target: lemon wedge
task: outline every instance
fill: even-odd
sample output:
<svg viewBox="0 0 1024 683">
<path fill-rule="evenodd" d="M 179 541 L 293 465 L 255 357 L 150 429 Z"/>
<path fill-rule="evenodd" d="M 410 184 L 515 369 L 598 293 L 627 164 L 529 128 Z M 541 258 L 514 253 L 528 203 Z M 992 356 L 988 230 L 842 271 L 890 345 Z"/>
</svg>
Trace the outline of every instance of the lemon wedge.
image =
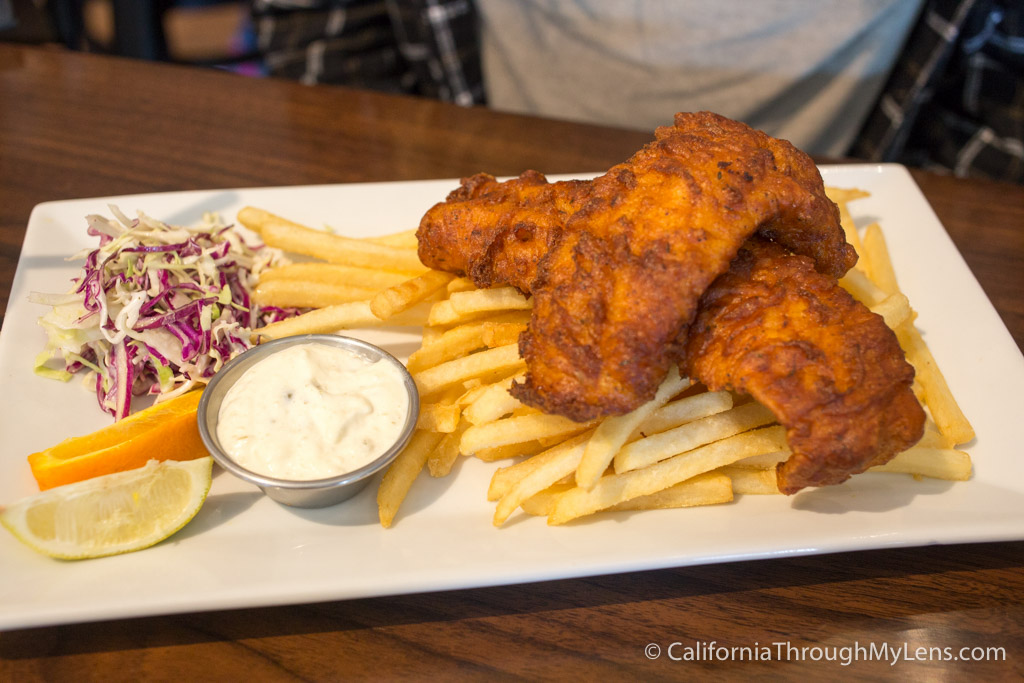
<svg viewBox="0 0 1024 683">
<path fill-rule="evenodd" d="M 0 522 L 20 540 L 37 551 L 59 559 L 86 559 L 135 551 L 152 546 L 177 532 L 195 516 L 207 496 L 212 480 L 212 458 L 207 457 L 187 461 L 151 461 L 141 468 L 102 476 L 50 489 L 12 504 L 0 513 Z"/>
</svg>

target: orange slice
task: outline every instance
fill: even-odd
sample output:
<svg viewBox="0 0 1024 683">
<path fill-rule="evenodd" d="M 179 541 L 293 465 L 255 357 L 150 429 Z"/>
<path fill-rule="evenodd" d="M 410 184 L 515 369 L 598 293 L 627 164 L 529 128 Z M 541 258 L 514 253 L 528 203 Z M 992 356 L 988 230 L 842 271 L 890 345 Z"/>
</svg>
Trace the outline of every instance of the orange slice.
<svg viewBox="0 0 1024 683">
<path fill-rule="evenodd" d="M 28 456 L 28 462 L 41 491 L 99 476 L 143 467 L 150 460 L 190 460 L 209 455 L 198 432 L 196 413 L 202 391 L 192 391 L 133 414 L 122 420 L 85 436 L 70 438 L 48 449 Z"/>
</svg>

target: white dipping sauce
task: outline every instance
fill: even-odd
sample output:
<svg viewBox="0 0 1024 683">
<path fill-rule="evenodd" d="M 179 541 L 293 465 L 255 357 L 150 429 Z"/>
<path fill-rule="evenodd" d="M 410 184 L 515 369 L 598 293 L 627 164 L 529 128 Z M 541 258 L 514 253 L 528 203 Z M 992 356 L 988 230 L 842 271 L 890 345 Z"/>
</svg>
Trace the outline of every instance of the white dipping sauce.
<svg viewBox="0 0 1024 683">
<path fill-rule="evenodd" d="M 371 362 L 344 348 L 320 343 L 309 343 L 289 347 L 268 356 L 247 369 L 226 394 L 220 408 L 217 435 L 223 449 L 236 463 L 253 472 L 280 479 L 309 480 L 333 477 L 352 471 L 374 460 L 392 446 L 401 434 L 409 408 L 409 400 L 401 372 L 388 361 Z"/>
</svg>

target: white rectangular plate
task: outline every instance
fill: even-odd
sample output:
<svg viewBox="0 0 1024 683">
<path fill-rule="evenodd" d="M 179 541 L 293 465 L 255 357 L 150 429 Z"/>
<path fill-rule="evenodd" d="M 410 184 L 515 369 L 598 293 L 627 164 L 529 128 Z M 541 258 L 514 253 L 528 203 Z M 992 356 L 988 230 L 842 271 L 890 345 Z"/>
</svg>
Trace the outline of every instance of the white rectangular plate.
<svg viewBox="0 0 1024 683">
<path fill-rule="evenodd" d="M 804 492 L 794 497 L 743 497 L 731 504 L 697 509 L 606 514 L 560 527 L 547 527 L 543 519 L 515 517 L 501 530 L 491 526 L 493 507 L 484 497 L 493 465 L 466 458 L 447 479 L 419 478 L 392 528 L 384 531 L 377 522 L 374 485 L 340 507 L 308 511 L 284 508 L 223 472 L 216 475 L 207 503 L 190 525 L 166 542 L 142 552 L 82 562 L 58 562 L 39 555 L 0 531 L 0 629 L 170 613 L 321 601 L 524 582 L 716 562 L 914 545 L 1024 539 L 1024 465 L 1018 438 L 1024 358 L 907 171 L 900 166 L 825 166 L 827 184 L 867 189 L 872 195 L 851 205 L 858 225 L 878 220 L 884 228 L 902 286 L 919 314 L 918 324 L 979 437 L 968 448 L 976 467 L 970 482 L 917 481 L 904 475 L 865 474 L 842 486 Z M 347 234 L 366 235 L 415 227 L 424 211 L 456 185 L 455 180 L 190 192 L 52 202 L 37 206 L 31 216 L 0 340 L 0 501 L 9 502 L 37 492 L 25 456 L 108 423 L 89 390 L 33 376 L 31 366 L 45 339 L 35 320 L 44 310 L 26 301 L 30 291 L 63 292 L 79 266 L 64 257 L 91 244 L 83 218 L 114 203 L 129 214 L 139 210 L 171 223 L 192 223 L 210 209 L 231 220 L 242 205 L 255 205 L 310 225 L 328 224 Z M 367 334 L 405 356 L 416 346 L 417 337 L 406 333 Z"/>
</svg>

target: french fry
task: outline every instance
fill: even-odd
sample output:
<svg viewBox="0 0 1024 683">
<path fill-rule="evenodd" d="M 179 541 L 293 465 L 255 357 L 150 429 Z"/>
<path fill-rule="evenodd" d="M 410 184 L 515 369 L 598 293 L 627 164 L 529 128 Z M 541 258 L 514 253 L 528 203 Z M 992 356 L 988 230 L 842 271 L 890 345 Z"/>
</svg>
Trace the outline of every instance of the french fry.
<svg viewBox="0 0 1024 683">
<path fill-rule="evenodd" d="M 654 434 L 705 417 L 719 413 L 732 407 L 732 398 L 729 392 L 707 392 L 686 397 L 672 402 L 657 410 L 636 428 L 630 438 L 634 439 L 647 433 Z M 517 479 L 522 477 L 541 461 L 535 457 L 515 465 L 500 469 L 493 474 L 488 496 L 495 495 L 488 500 L 495 500 L 503 495 Z"/>
<path fill-rule="evenodd" d="M 607 508 L 603 511 L 631 511 L 690 507 L 731 502 L 733 498 L 732 482 L 729 477 L 716 472 L 702 474 L 653 494 L 638 497 Z M 570 484 L 556 484 L 524 501 L 520 507 L 528 514 L 543 516 L 549 515 L 559 496 L 574 487 Z"/>
<path fill-rule="evenodd" d="M 871 223 L 865 230 L 863 242 L 864 256 L 867 261 L 869 274 L 873 282 L 886 294 L 891 295 L 900 292 L 886 243 L 880 226 L 876 223 Z"/>
<path fill-rule="evenodd" d="M 460 277 L 447 284 L 447 289 L 448 293 L 468 291 L 477 289 L 471 278 L 465 277 Z"/>
<path fill-rule="evenodd" d="M 736 468 L 758 470 L 773 470 L 778 464 L 787 460 L 793 454 L 787 446 L 777 451 L 760 454 L 742 459 L 732 463 L 732 467 Z"/>
<path fill-rule="evenodd" d="M 485 384 L 478 379 L 471 379 L 462 383 L 462 393 L 456 397 L 456 402 L 464 408 L 475 402 L 478 398 L 489 390 L 491 384 Z"/>
<path fill-rule="evenodd" d="M 379 319 L 386 320 L 422 301 L 454 279 L 454 275 L 441 271 L 431 270 L 423 274 L 378 292 L 370 301 L 370 310 Z"/>
<path fill-rule="evenodd" d="M 970 479 L 972 470 L 971 458 L 967 453 L 958 450 L 916 446 L 897 455 L 887 463 L 870 468 L 871 471 L 911 474 L 952 481 L 966 481 Z"/>
<path fill-rule="evenodd" d="M 666 431 L 701 418 L 728 410 L 733 407 L 733 396 L 727 391 L 709 391 L 681 398 L 667 404 L 658 409 L 632 432 L 628 441 L 633 441 L 646 436 Z"/>
<path fill-rule="evenodd" d="M 301 315 L 275 322 L 253 331 L 253 335 L 271 339 L 300 334 L 330 333 L 341 329 L 377 325 L 382 323 L 370 311 L 368 302 L 362 301 L 319 308 Z"/>
<path fill-rule="evenodd" d="M 575 435 L 558 444 L 547 448 L 540 453 L 528 459 L 510 466 L 500 468 L 493 473 L 488 490 L 488 500 L 495 501 L 506 495 L 516 483 L 537 470 L 543 468 L 552 468 L 559 469 L 551 461 L 569 457 L 561 454 L 562 450 L 580 445 L 579 455 L 582 456 L 583 448 L 592 431 L 588 431 Z M 572 474 L 578 464 L 578 459 L 568 458 L 571 463 L 561 476 L 567 476 Z M 559 478 L 553 478 L 550 483 L 556 482 Z"/>
<path fill-rule="evenodd" d="M 481 449 L 475 452 L 473 456 L 482 461 L 487 462 L 492 462 L 525 456 L 533 456 L 543 451 L 546 447 L 539 441 L 529 441 L 525 442 Z"/>
<path fill-rule="evenodd" d="M 520 463 L 495 471 L 488 492 L 489 501 L 501 499 L 503 503 L 495 514 L 495 523 L 500 524 L 513 512 L 518 504 L 564 477 L 571 475 L 581 460 L 585 445 L 582 450 L 575 448 L 576 440 L 587 437 L 588 431 Z M 633 432 L 649 430 L 659 426 L 670 425 L 675 426 L 678 420 L 713 414 L 715 410 L 722 410 L 732 405 L 731 396 L 726 392 L 711 392 L 712 401 L 704 398 L 710 394 L 699 394 L 681 399 L 665 406 L 647 417 Z"/>
<path fill-rule="evenodd" d="M 370 299 L 375 294 L 375 290 L 346 285 L 339 285 L 288 279 L 277 279 L 259 282 L 253 293 L 253 300 L 261 306 L 268 306 L 306 308 L 316 308 Z"/>
<path fill-rule="evenodd" d="M 860 270 L 851 269 L 844 277 L 839 280 L 840 286 L 845 289 L 857 300 L 869 307 L 874 306 L 880 303 L 886 298 L 886 294 L 876 285 Z"/>
<path fill-rule="evenodd" d="M 371 313 L 368 301 L 358 301 L 315 309 L 301 315 L 275 322 L 263 327 L 253 330 L 253 336 L 272 339 L 301 334 L 331 333 L 346 329 L 387 326 L 415 326 L 423 324 L 429 304 L 424 304 L 422 308 L 416 307 L 395 316 L 384 322 Z"/>
<path fill-rule="evenodd" d="M 414 481 L 422 470 L 432 451 L 442 438 L 441 434 L 420 430 L 416 430 L 405 448 L 391 464 L 381 481 L 377 496 L 379 519 L 382 526 L 386 528 L 391 526 L 401 504 L 407 495 Z"/>
<path fill-rule="evenodd" d="M 825 191 L 829 199 L 838 205 L 846 204 L 855 200 L 869 197 L 871 193 L 857 188 L 843 188 L 831 186 L 826 186 Z"/>
<path fill-rule="evenodd" d="M 265 210 L 250 206 L 246 206 L 237 212 L 237 221 L 247 228 L 257 233 L 261 233 L 263 225 L 275 219 L 283 221 L 285 220 Z"/>
<path fill-rule="evenodd" d="M 486 346 L 493 348 L 499 346 L 515 343 L 517 344 L 521 335 L 527 328 L 527 324 L 517 323 L 485 322 L 483 332 L 483 340 Z"/>
<path fill-rule="evenodd" d="M 706 472 L 654 493 L 630 499 L 604 509 L 604 511 L 631 511 L 682 508 L 727 503 L 732 501 L 734 492 L 732 481 L 728 476 L 714 472 Z"/>
<path fill-rule="evenodd" d="M 320 262 L 301 262 L 286 264 L 265 270 L 260 273 L 260 284 L 278 280 L 292 280 L 344 287 L 356 287 L 368 290 L 373 293 L 408 280 L 410 275 L 373 269 Z"/>
<path fill-rule="evenodd" d="M 920 382 L 920 377 L 916 375 L 911 386 L 912 391 L 918 401 L 922 406 L 926 405 L 925 397 L 923 388 Z"/>
<path fill-rule="evenodd" d="M 905 320 L 895 328 L 898 339 L 917 375 L 915 380 L 923 391 L 924 399 L 941 433 L 950 438 L 955 445 L 970 442 L 975 436 L 974 430 L 956 401 L 929 348 L 911 320 Z M 872 276 L 876 279 L 879 291 L 890 292 L 892 297 L 899 293 L 895 273 L 881 229 L 877 226 L 870 226 L 865 236 L 871 267 Z"/>
<path fill-rule="evenodd" d="M 445 435 L 431 453 L 427 461 L 427 468 L 432 477 L 443 477 L 448 475 L 460 454 L 459 443 L 462 433 L 468 425 L 464 421 L 453 431 Z"/>
<path fill-rule="evenodd" d="M 953 448 L 956 444 L 950 438 L 938 431 L 937 427 L 930 419 L 926 424 L 924 433 L 921 439 L 915 446 L 925 447 L 930 448 L 947 449 Z"/>
<path fill-rule="evenodd" d="M 840 224 L 843 229 L 848 243 L 853 246 L 857 254 L 861 254 L 863 250 L 860 238 L 848 206 L 849 201 L 869 196 L 869 193 L 860 190 L 852 189 L 826 188 L 826 193 L 829 197 L 838 207 L 840 216 Z M 857 267 L 862 267 L 859 261 Z"/>
<path fill-rule="evenodd" d="M 579 423 L 562 416 L 539 413 L 509 417 L 485 424 L 473 425 L 463 435 L 461 449 L 463 453 L 472 454 L 483 448 L 491 447 L 555 437 L 560 438 L 576 434 L 592 426 L 593 422 Z"/>
<path fill-rule="evenodd" d="M 435 303 L 428 318 L 428 325 L 435 326 L 448 326 L 466 322 L 475 316 L 462 316 L 456 312 L 450 301 L 446 299 Z"/>
<path fill-rule="evenodd" d="M 944 446 L 944 437 L 936 433 L 926 430 L 925 435 L 918 444 L 903 452 L 898 454 L 885 464 L 869 468 L 870 471 L 911 474 L 933 478 L 962 481 L 970 479 L 972 467 L 971 459 L 967 453 Z M 737 461 L 725 469 L 731 477 L 738 471 L 755 471 L 770 472 L 773 478 L 776 465 L 788 459 L 792 452 L 787 448 L 775 452 L 762 454 Z M 750 492 L 741 490 L 742 487 L 734 487 L 737 493 Z"/>
<path fill-rule="evenodd" d="M 542 414 L 544 412 L 538 408 L 524 404 L 521 404 L 516 406 L 512 413 L 512 417 L 520 417 L 530 415 Z M 542 437 L 542 439 L 560 438 L 560 434 L 556 434 L 549 437 Z"/>
<path fill-rule="evenodd" d="M 362 238 L 366 241 L 381 245 L 394 247 L 404 249 L 415 250 L 419 247 L 415 229 L 383 235 L 374 236 Z"/>
<path fill-rule="evenodd" d="M 483 312 L 476 316 L 470 321 L 459 321 L 456 325 L 476 323 L 507 324 L 516 324 L 524 326 L 528 325 L 531 317 L 531 310 L 512 310 L 507 311 Z M 447 326 L 447 329 L 454 329 L 454 326 Z"/>
<path fill-rule="evenodd" d="M 935 360 L 920 334 L 912 324 L 906 322 L 896 330 L 897 337 L 915 370 L 925 396 L 925 401 L 941 433 L 947 436 L 957 445 L 971 441 L 975 435 L 974 429 L 961 410 Z"/>
<path fill-rule="evenodd" d="M 455 311 L 463 315 L 484 311 L 511 310 L 527 310 L 532 308 L 532 303 L 521 293 L 513 287 L 501 287 L 495 288 L 452 293 L 449 298 Z"/>
<path fill-rule="evenodd" d="M 511 286 L 500 288 L 453 292 L 448 299 L 437 303 L 431 311 L 428 321 L 428 325 L 449 325 L 463 321 L 467 321 L 482 314 L 500 311 L 529 310 L 533 303 Z"/>
<path fill-rule="evenodd" d="M 416 428 L 445 434 L 455 432 L 460 420 L 461 408 L 457 403 L 437 402 L 421 404 Z"/>
<path fill-rule="evenodd" d="M 735 494 L 746 495 L 776 495 L 780 494 L 778 486 L 776 473 L 774 469 L 751 469 L 733 466 L 727 466 L 716 469 L 715 472 L 728 476 L 732 484 L 732 489 Z"/>
<path fill-rule="evenodd" d="M 520 508 L 527 514 L 535 516 L 547 516 L 553 508 L 559 496 L 576 486 L 569 482 L 560 482 L 552 485 L 521 502 Z"/>
<path fill-rule="evenodd" d="M 418 274 L 427 270 L 414 251 L 341 236 L 307 227 L 260 209 L 246 207 L 239 212 L 238 217 L 240 222 L 259 233 L 266 244 L 286 251 L 315 257 L 339 264 L 414 274 Z"/>
<path fill-rule="evenodd" d="M 906 296 L 899 292 L 895 292 L 886 297 L 885 299 L 870 308 L 872 312 L 882 316 L 886 324 L 889 328 L 894 330 L 901 325 L 907 322 L 912 322 L 914 315 Z"/>
<path fill-rule="evenodd" d="M 491 348 L 516 343 L 519 335 L 526 327 L 525 323 L 483 321 L 464 324 L 441 333 L 410 356 L 407 365 L 410 372 L 417 373 L 427 369 L 485 347 Z"/>
<path fill-rule="evenodd" d="M 651 494 L 683 481 L 746 457 L 779 450 L 785 443 L 785 430 L 777 426 L 742 433 L 680 454 L 647 467 L 623 473 L 605 476 L 589 491 L 577 487 L 561 495 L 548 518 L 548 524 L 557 525 L 640 496 Z"/>
<path fill-rule="evenodd" d="M 424 326 L 422 332 L 422 341 L 420 351 L 424 350 L 434 345 L 443 335 L 446 330 L 442 327 Z"/>
<path fill-rule="evenodd" d="M 264 226 L 261 233 L 266 244 L 287 251 L 321 258 L 329 262 L 367 268 L 374 267 L 384 270 L 414 274 L 423 273 L 426 269 L 419 260 L 417 253 L 413 251 L 375 244 L 307 228 L 272 223 Z"/>
<path fill-rule="evenodd" d="M 514 511 L 526 500 L 574 472 L 578 466 L 592 432 L 588 432 L 572 438 L 534 458 L 537 462 L 531 470 L 512 484 L 510 488 L 501 497 L 496 507 L 493 519 L 494 526 L 501 526 Z"/>
<path fill-rule="evenodd" d="M 654 398 L 627 414 L 606 419 L 601 422 L 588 442 L 576 473 L 577 486 L 590 490 L 605 471 L 615 455 L 638 426 L 671 398 L 689 385 L 689 380 L 680 376 L 678 368 L 673 364 L 666 378 L 659 387 Z"/>
<path fill-rule="evenodd" d="M 509 390 L 513 381 L 523 376 L 517 375 L 500 382 L 490 385 L 473 400 L 466 408 L 463 413 L 466 420 L 473 425 L 481 424 L 497 420 L 513 412 L 520 404 L 519 400 L 511 396 Z"/>
<path fill-rule="evenodd" d="M 414 375 L 421 396 L 426 397 L 469 379 L 484 377 L 497 372 L 512 372 L 521 370 L 526 364 L 520 357 L 517 343 L 489 349 L 449 361 L 427 369 Z"/>
<path fill-rule="evenodd" d="M 616 474 L 642 468 L 675 455 L 698 447 L 775 421 L 774 415 L 765 407 L 757 403 L 750 403 L 730 410 L 693 421 L 676 428 L 635 441 L 627 445 L 616 454 L 613 460 Z"/>
</svg>

